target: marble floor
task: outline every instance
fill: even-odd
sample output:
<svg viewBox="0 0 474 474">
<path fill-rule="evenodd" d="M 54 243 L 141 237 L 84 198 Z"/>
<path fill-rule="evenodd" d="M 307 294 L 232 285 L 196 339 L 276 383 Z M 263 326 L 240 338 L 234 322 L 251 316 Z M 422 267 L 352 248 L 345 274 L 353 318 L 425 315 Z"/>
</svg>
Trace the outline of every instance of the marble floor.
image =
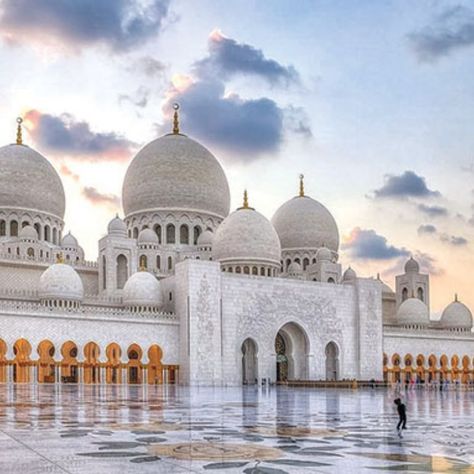
<svg viewBox="0 0 474 474">
<path fill-rule="evenodd" d="M 457 390 L 446 392 L 415 390 L 402 393 L 408 412 L 408 429 L 400 441 L 395 431 L 396 417 L 393 391 L 383 389 L 337 390 L 303 389 L 282 387 L 260 388 L 253 387 L 220 389 L 168 386 L 146 387 L 108 386 L 0 385 L 0 473 L 174 473 L 197 472 L 250 474 L 396 472 L 474 473 L 474 392 Z"/>
</svg>

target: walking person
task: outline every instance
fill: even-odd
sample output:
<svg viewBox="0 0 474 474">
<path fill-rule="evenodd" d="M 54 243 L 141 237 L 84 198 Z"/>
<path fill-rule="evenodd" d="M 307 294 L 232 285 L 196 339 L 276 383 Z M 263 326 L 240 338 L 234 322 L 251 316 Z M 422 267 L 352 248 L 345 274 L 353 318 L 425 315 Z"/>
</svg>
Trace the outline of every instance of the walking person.
<svg viewBox="0 0 474 474">
<path fill-rule="evenodd" d="M 406 429 L 406 408 L 405 404 L 403 404 L 400 398 L 395 398 L 394 402 L 397 406 L 397 410 L 399 417 L 399 421 L 397 425 L 397 430 L 399 438 L 403 438 L 402 434 L 402 430 Z"/>
</svg>

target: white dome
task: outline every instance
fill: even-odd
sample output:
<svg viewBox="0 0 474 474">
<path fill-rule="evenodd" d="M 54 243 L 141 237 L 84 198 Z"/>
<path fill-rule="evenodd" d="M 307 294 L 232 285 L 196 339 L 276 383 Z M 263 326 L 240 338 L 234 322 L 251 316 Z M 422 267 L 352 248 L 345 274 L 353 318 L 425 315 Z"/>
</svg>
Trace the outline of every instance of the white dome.
<svg viewBox="0 0 474 474">
<path fill-rule="evenodd" d="M 150 307 L 158 307 L 162 305 L 162 300 L 161 287 L 159 281 L 150 273 L 145 271 L 141 271 L 133 274 L 127 281 L 123 290 L 123 303 L 129 307 L 137 306 Z"/>
<path fill-rule="evenodd" d="M 50 299 L 55 300 L 80 301 L 83 299 L 84 293 L 83 284 L 81 279 L 75 269 L 68 265 L 60 263 L 52 265 L 42 273 L 39 282 L 38 293 L 41 300 L 46 300 Z"/>
<path fill-rule="evenodd" d="M 19 237 L 20 239 L 33 240 L 37 240 L 38 238 L 38 234 L 36 230 L 33 226 L 29 225 L 27 225 L 21 229 L 19 233 Z"/>
<path fill-rule="evenodd" d="M 127 229 L 126 225 L 122 219 L 117 215 L 109 222 L 108 227 L 108 234 L 117 236 L 126 237 L 127 235 Z"/>
<path fill-rule="evenodd" d="M 307 196 L 297 196 L 284 203 L 275 213 L 272 219 L 272 223 L 279 236 L 281 244 L 283 250 L 298 249 L 318 249 L 322 247 L 328 247 L 333 253 L 338 253 L 339 241 L 339 235 L 337 225 L 331 213 L 319 202 Z"/>
<path fill-rule="evenodd" d="M 330 250 L 326 247 L 322 247 L 317 251 L 316 256 L 317 261 L 329 261 L 329 263 L 332 259 L 332 254 Z"/>
<path fill-rule="evenodd" d="M 204 147 L 195 141 L 181 134 L 168 134 L 149 143 L 137 154 L 129 166 L 123 183 L 122 198 L 125 215 L 159 209 L 181 209 L 215 215 L 224 218 L 229 213 L 230 199 L 230 194 L 227 180 L 224 171 L 215 157 Z"/>
<path fill-rule="evenodd" d="M 356 280 L 357 278 L 356 272 L 350 267 L 348 267 L 344 273 L 342 278 L 343 282 L 352 282 Z"/>
<path fill-rule="evenodd" d="M 423 325 L 427 326 L 430 322 L 429 317 L 429 312 L 428 308 L 424 302 L 417 298 L 413 297 L 402 302 L 398 309 L 397 314 L 397 319 L 399 324 L 403 325 L 414 324 L 419 325 Z"/>
<path fill-rule="evenodd" d="M 77 240 L 69 231 L 63 238 L 61 244 L 62 247 L 79 247 L 79 245 Z"/>
<path fill-rule="evenodd" d="M 405 264 L 404 270 L 405 268 L 405 273 L 419 273 L 420 268 L 418 262 L 411 257 L 410 258 Z"/>
<path fill-rule="evenodd" d="M 292 262 L 288 267 L 287 273 L 290 274 L 298 274 L 302 272 L 302 268 L 300 264 L 297 262 Z"/>
<path fill-rule="evenodd" d="M 253 209 L 249 208 L 240 208 L 229 215 L 218 227 L 214 237 L 212 253 L 214 260 L 230 263 L 231 262 L 237 262 L 242 263 L 250 261 L 258 261 L 280 266 L 281 249 L 278 235 L 269 220 L 261 214 Z"/>
<path fill-rule="evenodd" d="M 200 246 L 212 246 L 213 241 L 214 237 L 214 233 L 209 229 L 206 229 L 205 231 L 200 234 L 197 241 L 197 245 Z"/>
<path fill-rule="evenodd" d="M 473 321 L 472 318 L 472 314 L 468 307 L 459 301 L 455 300 L 455 301 L 449 304 L 444 310 L 441 317 L 440 323 L 443 328 L 470 329 L 472 328 Z"/>
<path fill-rule="evenodd" d="M 65 196 L 63 187 L 60 177 L 48 160 L 40 154 L 27 146 L 14 144 L 6 146 L 0 148 L 0 208 L 18 208 L 28 210 L 33 210 L 48 213 L 63 220 L 65 208 Z"/>
<path fill-rule="evenodd" d="M 138 244 L 159 244 L 159 242 L 157 234 L 152 230 L 148 228 L 144 228 L 139 234 L 137 240 Z"/>
<path fill-rule="evenodd" d="M 394 293 L 391 287 L 384 282 L 382 282 L 382 293 L 386 295 L 390 294 L 391 295 L 395 294 Z"/>
</svg>

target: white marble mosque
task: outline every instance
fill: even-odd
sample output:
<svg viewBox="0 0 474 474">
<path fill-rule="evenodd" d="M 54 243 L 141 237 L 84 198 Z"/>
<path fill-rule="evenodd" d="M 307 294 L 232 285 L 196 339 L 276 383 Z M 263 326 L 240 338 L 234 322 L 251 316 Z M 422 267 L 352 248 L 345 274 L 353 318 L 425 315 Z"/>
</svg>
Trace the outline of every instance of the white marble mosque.
<svg viewBox="0 0 474 474">
<path fill-rule="evenodd" d="M 338 226 L 328 209 L 305 192 L 302 176 L 298 192 L 279 207 L 271 221 L 258 212 L 258 204 L 244 195 L 242 206 L 231 211 L 227 175 L 216 157 L 202 145 L 180 132 L 176 110 L 173 131 L 147 144 L 131 161 L 123 183 L 122 198 L 124 217 L 112 217 L 99 241 L 97 261 L 86 261 L 80 244 L 70 232 L 65 233 L 65 196 L 61 178 L 46 158 L 23 142 L 20 122 L 16 143 L 0 147 L 0 382 L 104 384 L 151 384 L 174 383 L 196 386 L 235 386 L 244 384 L 343 379 L 427 382 L 445 380 L 467 383 L 474 380 L 472 313 L 457 297 L 447 305 L 439 321 L 431 320 L 429 275 L 423 274 L 413 257 L 406 262 L 404 274 L 397 276 L 394 289 L 377 278 L 360 277 L 349 267 L 343 272 L 338 260 L 339 238 Z"/>
</svg>

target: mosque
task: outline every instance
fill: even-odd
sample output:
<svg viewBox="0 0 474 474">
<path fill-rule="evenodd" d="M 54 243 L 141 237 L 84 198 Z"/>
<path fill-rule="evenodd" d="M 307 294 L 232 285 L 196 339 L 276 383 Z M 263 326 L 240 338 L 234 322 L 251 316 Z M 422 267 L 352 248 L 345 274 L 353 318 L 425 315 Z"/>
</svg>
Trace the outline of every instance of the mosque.
<svg viewBox="0 0 474 474">
<path fill-rule="evenodd" d="M 78 239 L 64 231 L 65 194 L 60 177 L 48 160 L 23 142 L 20 119 L 15 143 L 0 148 L 0 383 L 156 384 L 169 383 L 215 386 L 317 380 L 454 381 L 474 381 L 474 341 L 471 311 L 457 298 L 446 306 L 439 321 L 430 320 L 430 280 L 412 257 L 406 263 L 404 273 L 396 277 L 394 290 L 378 278 L 360 278 L 350 266 L 343 272 L 338 260 L 339 242 L 338 224 L 325 206 L 305 193 L 302 176 L 298 193 L 280 206 L 270 221 L 252 206 L 245 191 L 242 206 L 231 212 L 229 186 L 222 166 L 207 148 L 180 132 L 178 112 L 176 107 L 172 132 L 147 144 L 130 163 L 123 183 L 122 198 L 124 218 L 113 217 L 98 244 L 98 261 L 86 261 Z"/>
</svg>

